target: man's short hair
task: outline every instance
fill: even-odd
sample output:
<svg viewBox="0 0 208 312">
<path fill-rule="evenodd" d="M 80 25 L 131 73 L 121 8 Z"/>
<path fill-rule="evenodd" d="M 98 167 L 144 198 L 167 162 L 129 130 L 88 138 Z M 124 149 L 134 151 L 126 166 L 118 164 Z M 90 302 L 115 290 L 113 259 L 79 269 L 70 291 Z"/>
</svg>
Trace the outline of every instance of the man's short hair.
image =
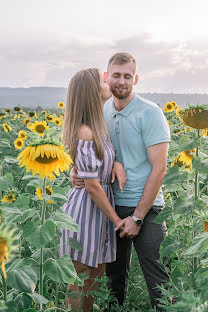
<svg viewBox="0 0 208 312">
<path fill-rule="evenodd" d="M 109 59 L 108 66 L 114 63 L 115 64 L 121 65 L 124 64 L 131 62 L 133 62 L 135 65 L 136 68 L 136 61 L 134 57 L 130 54 L 126 52 L 120 52 L 115 54 Z"/>
</svg>

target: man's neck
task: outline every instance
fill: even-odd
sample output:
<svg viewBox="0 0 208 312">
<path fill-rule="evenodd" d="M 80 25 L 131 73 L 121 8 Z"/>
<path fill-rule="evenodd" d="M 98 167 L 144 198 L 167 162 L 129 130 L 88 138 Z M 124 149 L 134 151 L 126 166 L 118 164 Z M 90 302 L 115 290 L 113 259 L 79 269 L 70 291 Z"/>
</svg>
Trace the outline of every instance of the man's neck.
<svg viewBox="0 0 208 312">
<path fill-rule="evenodd" d="M 127 98 L 123 99 L 119 99 L 114 96 L 113 97 L 115 105 L 115 109 L 118 111 L 120 111 L 124 109 L 132 100 L 135 94 L 133 93 L 131 93 Z"/>
</svg>

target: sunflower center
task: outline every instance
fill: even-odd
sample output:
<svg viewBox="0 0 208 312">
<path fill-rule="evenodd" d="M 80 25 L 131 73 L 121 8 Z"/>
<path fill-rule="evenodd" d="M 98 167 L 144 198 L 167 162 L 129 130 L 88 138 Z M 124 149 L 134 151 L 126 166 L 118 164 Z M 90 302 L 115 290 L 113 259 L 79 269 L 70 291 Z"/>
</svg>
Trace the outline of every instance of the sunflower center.
<svg viewBox="0 0 208 312">
<path fill-rule="evenodd" d="M 6 124 L 5 128 L 8 130 L 9 130 L 9 128 Z"/>
<path fill-rule="evenodd" d="M 43 164 L 49 164 L 54 162 L 59 158 L 55 157 L 56 158 L 49 157 L 48 159 L 46 155 L 43 156 L 45 157 L 42 157 L 40 156 L 36 158 L 36 161 Z"/>
<path fill-rule="evenodd" d="M 22 146 L 22 142 L 21 141 L 17 141 L 17 145 L 20 146 Z"/>
<path fill-rule="evenodd" d="M 167 105 L 167 108 L 170 109 L 172 108 L 172 105 L 168 104 L 170 105 Z"/>
<path fill-rule="evenodd" d="M 45 129 L 44 125 L 37 125 L 39 126 L 35 126 L 37 127 L 35 128 L 38 133 L 42 133 L 46 130 Z"/>
</svg>

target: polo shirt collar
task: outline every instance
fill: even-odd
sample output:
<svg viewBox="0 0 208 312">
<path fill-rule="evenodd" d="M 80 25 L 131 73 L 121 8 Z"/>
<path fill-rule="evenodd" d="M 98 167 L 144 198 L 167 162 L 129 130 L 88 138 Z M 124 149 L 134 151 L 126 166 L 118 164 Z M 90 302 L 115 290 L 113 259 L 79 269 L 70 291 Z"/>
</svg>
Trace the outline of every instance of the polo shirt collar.
<svg viewBox="0 0 208 312">
<path fill-rule="evenodd" d="M 117 111 L 115 108 L 115 104 L 113 100 L 112 103 L 112 117 L 114 117 L 119 114 L 124 116 L 127 117 L 130 113 L 132 110 L 132 106 L 134 106 L 134 104 L 136 101 L 136 94 L 134 94 L 134 96 L 130 103 L 122 110 L 121 111 Z"/>
</svg>

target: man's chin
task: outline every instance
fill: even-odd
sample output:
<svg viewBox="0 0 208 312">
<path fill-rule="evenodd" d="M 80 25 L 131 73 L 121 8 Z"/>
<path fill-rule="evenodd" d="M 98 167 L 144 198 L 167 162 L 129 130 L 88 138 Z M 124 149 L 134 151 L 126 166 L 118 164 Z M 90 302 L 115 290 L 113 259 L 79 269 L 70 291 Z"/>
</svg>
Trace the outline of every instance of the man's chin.
<svg viewBox="0 0 208 312">
<path fill-rule="evenodd" d="M 122 94 L 123 93 L 119 93 L 115 91 L 112 91 L 112 93 L 116 98 L 120 99 L 124 99 L 128 97 L 131 92 L 127 92 Z"/>
</svg>

